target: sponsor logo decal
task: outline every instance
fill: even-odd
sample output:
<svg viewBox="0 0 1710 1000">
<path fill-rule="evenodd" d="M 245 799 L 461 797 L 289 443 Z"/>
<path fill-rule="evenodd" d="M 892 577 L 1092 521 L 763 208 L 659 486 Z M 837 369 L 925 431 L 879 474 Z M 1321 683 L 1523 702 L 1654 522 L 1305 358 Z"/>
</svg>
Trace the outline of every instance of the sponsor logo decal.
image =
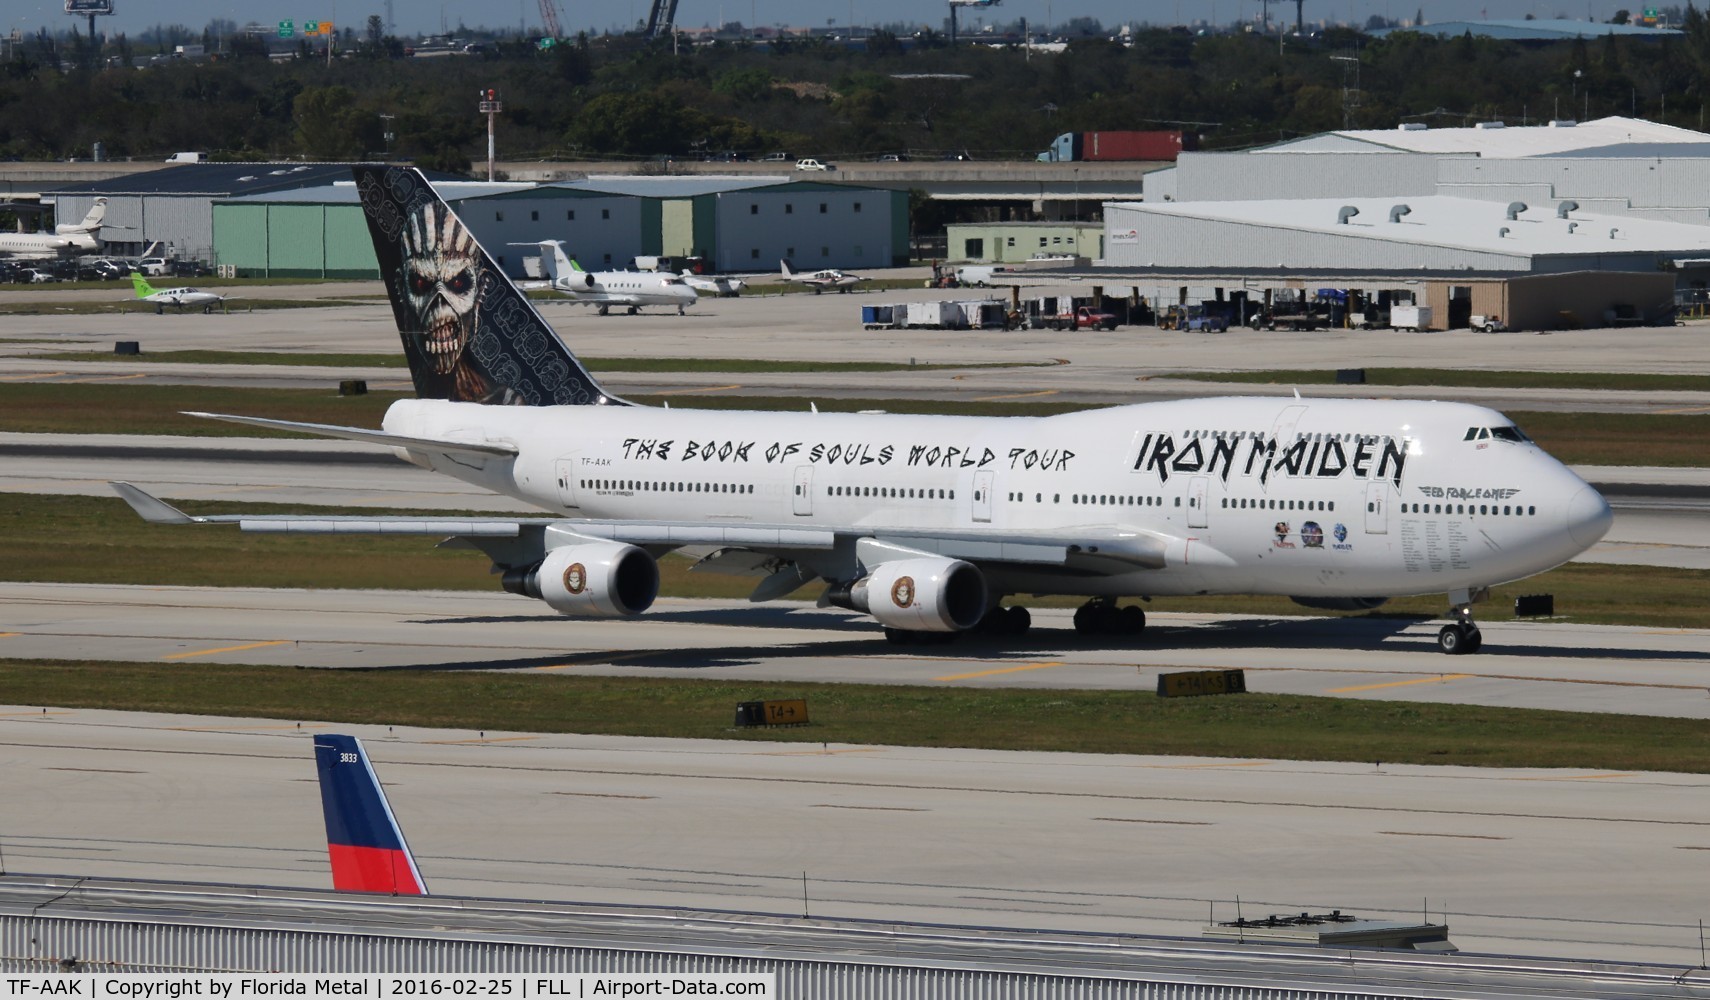
<svg viewBox="0 0 1710 1000">
<path fill-rule="evenodd" d="M 892 587 L 890 596 L 894 604 L 899 608 L 906 609 L 912 605 L 915 593 L 915 584 L 911 576 L 902 576 L 896 580 Z"/>
<path fill-rule="evenodd" d="M 585 590 L 587 582 L 585 566 L 578 562 L 567 567 L 563 576 L 564 587 L 571 595 L 579 595 Z"/>
<path fill-rule="evenodd" d="M 1347 542 L 1348 530 L 1345 524 L 1338 523 L 1333 526 L 1332 536 L 1335 543 L 1330 547 L 1339 551 L 1351 551 L 1353 545 Z"/>
<path fill-rule="evenodd" d="M 1288 521 L 1280 521 L 1275 523 L 1273 530 L 1274 536 L 1273 547 L 1278 549 L 1289 548 L 1295 548 L 1295 544 L 1289 540 L 1291 527 Z"/>
<path fill-rule="evenodd" d="M 1307 521 L 1302 525 L 1300 533 L 1301 543 L 1305 548 L 1324 548 L 1324 533 L 1322 528 L 1317 522 Z"/>
<path fill-rule="evenodd" d="M 1506 500 L 1522 491 L 1516 488 L 1445 487 L 1435 486 L 1420 486 L 1419 490 L 1425 496 L 1440 499 L 1465 500 Z"/>
</svg>

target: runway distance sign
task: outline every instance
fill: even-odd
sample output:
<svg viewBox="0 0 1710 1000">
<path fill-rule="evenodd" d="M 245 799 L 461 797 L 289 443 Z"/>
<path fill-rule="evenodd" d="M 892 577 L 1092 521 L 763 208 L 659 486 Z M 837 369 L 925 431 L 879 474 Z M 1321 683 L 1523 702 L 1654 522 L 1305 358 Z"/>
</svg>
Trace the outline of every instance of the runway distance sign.
<svg viewBox="0 0 1710 1000">
<path fill-rule="evenodd" d="M 1246 689 L 1243 669 L 1194 671 L 1159 674 L 1157 684 L 1157 697 L 1181 697 L 1205 695 L 1245 693 Z"/>
</svg>

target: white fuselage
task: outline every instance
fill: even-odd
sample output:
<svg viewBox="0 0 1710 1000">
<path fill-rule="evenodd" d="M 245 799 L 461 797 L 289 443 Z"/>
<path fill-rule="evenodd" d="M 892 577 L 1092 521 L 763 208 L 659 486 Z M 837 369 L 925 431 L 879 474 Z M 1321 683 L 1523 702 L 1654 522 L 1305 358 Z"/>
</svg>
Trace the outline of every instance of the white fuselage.
<svg viewBox="0 0 1710 1000">
<path fill-rule="evenodd" d="M 553 287 L 578 302 L 590 304 L 631 306 L 660 305 L 683 307 L 696 302 L 698 296 L 680 277 L 646 272 L 572 272 L 568 279 L 563 276 L 554 279 Z M 584 285 L 583 278 L 592 278 L 592 285 Z"/>
<path fill-rule="evenodd" d="M 205 292 L 192 287 L 181 287 L 179 288 L 158 290 L 146 296 L 141 300 L 158 305 L 170 305 L 179 307 L 213 305 L 223 301 L 224 297 L 218 294 Z"/>
<path fill-rule="evenodd" d="M 1163 569 L 1120 566 L 1098 575 L 1002 563 L 987 571 L 1000 592 L 1102 595 L 1265 593 L 1320 597 L 1376 597 L 1451 591 L 1519 579 L 1560 564 L 1596 542 L 1609 525 L 1609 509 L 1597 492 L 1539 447 L 1512 434 L 1510 421 L 1488 408 L 1453 403 L 1239 397 L 1150 403 L 1037 418 L 710 411 L 600 406 L 525 408 L 408 399 L 392 405 L 385 420 L 387 432 L 428 438 L 500 442 L 518 447 L 516 459 L 433 461 L 438 470 L 570 518 L 798 525 L 861 535 L 923 529 L 1006 537 L 1143 538 L 1162 543 L 1167 559 Z"/>
<path fill-rule="evenodd" d="M 86 233 L 48 234 L 0 233 L 0 254 L 41 256 L 64 254 L 80 254 L 98 251 L 101 245 L 92 235 Z"/>
</svg>

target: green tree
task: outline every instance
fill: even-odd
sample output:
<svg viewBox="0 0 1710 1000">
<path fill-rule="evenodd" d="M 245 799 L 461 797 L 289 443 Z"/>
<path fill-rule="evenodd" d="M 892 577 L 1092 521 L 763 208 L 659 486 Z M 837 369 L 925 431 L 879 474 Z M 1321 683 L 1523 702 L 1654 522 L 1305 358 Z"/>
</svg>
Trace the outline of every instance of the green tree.
<svg viewBox="0 0 1710 1000">
<path fill-rule="evenodd" d="M 296 140 L 301 151 L 312 158 L 320 160 L 343 160 L 364 158 L 371 150 L 381 149 L 381 122 L 377 115 L 356 106 L 354 92 L 343 86 L 305 88 L 294 100 L 292 118 L 296 128 Z"/>
</svg>

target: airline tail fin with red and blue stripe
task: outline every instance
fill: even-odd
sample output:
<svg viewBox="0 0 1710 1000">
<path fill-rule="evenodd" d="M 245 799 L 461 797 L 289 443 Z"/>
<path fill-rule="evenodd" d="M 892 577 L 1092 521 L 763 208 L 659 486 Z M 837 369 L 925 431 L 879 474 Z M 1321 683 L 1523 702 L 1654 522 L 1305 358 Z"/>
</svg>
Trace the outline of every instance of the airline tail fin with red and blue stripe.
<svg viewBox="0 0 1710 1000">
<path fill-rule="evenodd" d="M 348 735 L 316 734 L 314 746 L 335 890 L 381 892 L 396 895 L 428 895 L 427 889 L 360 740 Z"/>
</svg>

